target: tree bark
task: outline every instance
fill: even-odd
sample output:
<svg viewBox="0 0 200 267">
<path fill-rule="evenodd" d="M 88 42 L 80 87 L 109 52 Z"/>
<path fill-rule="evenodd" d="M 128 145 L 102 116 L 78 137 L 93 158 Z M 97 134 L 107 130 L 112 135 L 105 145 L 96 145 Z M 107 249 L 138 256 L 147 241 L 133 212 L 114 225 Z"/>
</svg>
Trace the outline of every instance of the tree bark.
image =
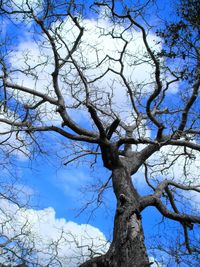
<svg viewBox="0 0 200 267">
<path fill-rule="evenodd" d="M 108 252 L 110 259 L 110 267 L 136 267 L 149 266 L 149 262 L 144 243 L 144 238 L 142 226 L 141 216 L 139 210 L 139 196 L 137 192 L 133 187 L 131 177 L 128 166 L 123 165 L 113 170 L 113 186 L 114 190 L 117 200 L 117 206 L 114 223 L 113 241 L 110 248 Z"/>
<path fill-rule="evenodd" d="M 139 196 L 137 192 L 134 188 L 132 184 L 131 177 L 128 167 L 123 166 L 119 166 L 114 169 L 112 175 L 113 186 L 114 190 L 117 200 L 117 205 L 114 223 L 113 240 L 110 247 L 109 251 L 103 256 L 95 258 L 81 265 L 81 267 L 137 267 L 141 267 L 150 266 L 144 242 L 144 236 L 143 232 L 141 216 L 139 210 Z"/>
</svg>

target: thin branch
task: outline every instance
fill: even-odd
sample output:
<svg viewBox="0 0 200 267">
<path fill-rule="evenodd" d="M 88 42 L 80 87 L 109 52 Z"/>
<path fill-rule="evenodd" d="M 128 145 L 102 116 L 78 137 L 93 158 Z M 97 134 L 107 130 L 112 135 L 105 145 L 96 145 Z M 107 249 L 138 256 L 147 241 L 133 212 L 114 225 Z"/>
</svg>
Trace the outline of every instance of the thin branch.
<svg viewBox="0 0 200 267">
<path fill-rule="evenodd" d="M 101 155 L 101 153 L 99 152 L 89 151 L 87 152 L 86 152 L 76 156 L 69 160 L 64 163 L 65 166 L 79 159 L 89 155 Z"/>
</svg>

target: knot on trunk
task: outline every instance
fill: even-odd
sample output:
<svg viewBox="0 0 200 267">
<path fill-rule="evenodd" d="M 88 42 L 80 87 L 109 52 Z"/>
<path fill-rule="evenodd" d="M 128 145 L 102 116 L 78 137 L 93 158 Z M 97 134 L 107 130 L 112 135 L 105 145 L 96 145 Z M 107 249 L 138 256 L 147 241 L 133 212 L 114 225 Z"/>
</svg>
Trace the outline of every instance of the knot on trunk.
<svg viewBox="0 0 200 267">
<path fill-rule="evenodd" d="M 118 197 L 118 201 L 117 214 L 119 215 L 123 213 L 127 210 L 127 203 L 128 203 L 130 202 L 127 196 L 123 194 L 120 194 L 119 199 Z"/>
<path fill-rule="evenodd" d="M 120 206 L 124 206 L 128 201 L 129 203 L 129 200 L 127 196 L 123 194 L 120 194 L 119 198 L 120 204 Z"/>
</svg>

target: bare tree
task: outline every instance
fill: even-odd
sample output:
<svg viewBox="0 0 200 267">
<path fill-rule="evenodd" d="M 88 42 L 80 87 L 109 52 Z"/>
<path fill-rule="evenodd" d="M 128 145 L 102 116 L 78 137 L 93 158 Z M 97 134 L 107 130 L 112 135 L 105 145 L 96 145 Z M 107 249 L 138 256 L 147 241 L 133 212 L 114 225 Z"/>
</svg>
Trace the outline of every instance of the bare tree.
<svg viewBox="0 0 200 267">
<path fill-rule="evenodd" d="M 47 1 L 40 3 L 26 0 L 20 5 L 12 1 L 1 2 L 1 15 L 6 19 L 16 23 L 16 15 L 24 32 L 25 30 L 32 46 L 17 51 L 9 45 L 7 50 L 2 50 L 1 93 L 1 102 L 3 115 L 0 119 L 1 123 L 9 126 L 6 131 L 2 131 L 2 135 L 10 134 L 21 141 L 25 140 L 38 142 L 40 133 L 55 133 L 61 136 L 67 146 L 75 149 L 71 157 L 67 159 L 66 165 L 73 160 L 92 155 L 102 159 L 103 166 L 111 172 L 112 188 L 117 200 L 112 243 L 107 253 L 81 264 L 82 267 L 93 266 L 131 266 L 138 267 L 150 265 L 144 242 L 141 212 L 149 207 L 155 207 L 164 217 L 179 223 L 183 230 L 185 240 L 184 245 L 189 253 L 195 252 L 195 248 L 191 247 L 188 229 L 192 229 L 194 224 L 200 224 L 200 218 L 193 208 L 184 208 L 181 204 L 186 192 L 200 193 L 199 178 L 189 171 L 191 165 L 199 155 L 199 101 L 198 96 L 200 81 L 199 21 L 197 16 L 193 16 L 189 13 L 199 11 L 198 1 L 191 1 L 189 6 L 186 0 L 177 2 L 179 14 L 178 21 L 166 22 L 167 26 L 153 27 L 154 23 L 161 25 L 161 20 L 150 15 L 158 8 L 153 1 L 135 1 L 131 4 L 126 4 L 126 1 L 97 1 L 90 7 L 99 17 L 94 17 L 95 29 L 99 35 L 99 40 L 107 42 L 111 39 L 115 41 L 116 46 L 104 51 L 99 42 L 93 38 L 88 22 L 88 10 L 84 10 L 81 2 L 69 1 Z M 131 177 L 144 167 L 144 175 L 151 192 L 144 197 L 137 192 Z M 183 179 L 176 179 L 176 173 L 170 175 L 169 171 L 180 158 L 183 162 Z M 81 113 L 83 120 L 76 121 L 76 113 Z M 18 41 L 10 36 L 10 40 L 17 46 Z M 20 31 L 10 33 L 19 38 Z M 99 189 L 103 190 L 109 185 L 109 181 Z M 137 40 L 141 40 L 140 45 L 136 45 Z"/>
</svg>

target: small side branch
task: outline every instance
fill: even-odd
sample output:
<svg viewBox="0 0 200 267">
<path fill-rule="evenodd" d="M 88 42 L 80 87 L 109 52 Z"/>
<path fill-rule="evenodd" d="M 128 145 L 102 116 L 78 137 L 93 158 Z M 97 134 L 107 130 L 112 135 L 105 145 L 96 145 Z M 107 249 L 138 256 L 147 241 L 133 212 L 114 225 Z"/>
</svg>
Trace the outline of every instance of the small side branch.
<svg viewBox="0 0 200 267">
<path fill-rule="evenodd" d="M 86 156 L 93 155 L 101 155 L 101 153 L 99 152 L 89 151 L 85 151 L 85 152 L 75 156 L 69 160 L 64 163 L 65 166 L 77 160 Z"/>
</svg>

